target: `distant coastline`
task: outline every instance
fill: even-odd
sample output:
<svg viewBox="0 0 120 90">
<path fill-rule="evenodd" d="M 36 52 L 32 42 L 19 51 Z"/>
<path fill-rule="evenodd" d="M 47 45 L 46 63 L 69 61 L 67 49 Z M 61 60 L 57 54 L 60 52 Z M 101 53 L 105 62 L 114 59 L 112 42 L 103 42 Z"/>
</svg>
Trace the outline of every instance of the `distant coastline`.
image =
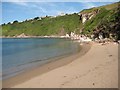
<svg viewBox="0 0 120 90">
<path fill-rule="evenodd" d="M 67 34 L 62 36 L 57 35 L 53 35 L 47 36 L 48 35 L 42 36 L 33 36 L 25 35 L 23 32 L 22 34 L 14 36 L 1 36 L 0 38 L 69 38 L 71 37 Z"/>
<path fill-rule="evenodd" d="M 4 36 L 0 37 L 1 38 L 69 38 L 71 37 L 61 36 L 32 36 L 20 37 L 7 37 Z"/>
</svg>

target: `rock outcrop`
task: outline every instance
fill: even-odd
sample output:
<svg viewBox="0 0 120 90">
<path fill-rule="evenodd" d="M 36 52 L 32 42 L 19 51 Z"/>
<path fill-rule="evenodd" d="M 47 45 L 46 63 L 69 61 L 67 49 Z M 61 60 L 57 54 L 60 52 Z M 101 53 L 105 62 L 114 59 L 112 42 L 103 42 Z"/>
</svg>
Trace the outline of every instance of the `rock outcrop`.
<svg viewBox="0 0 120 90">
<path fill-rule="evenodd" d="M 28 37 L 23 33 L 17 36 L 19 38 Z"/>
<path fill-rule="evenodd" d="M 83 24 L 88 20 L 95 16 L 98 12 L 99 14 L 99 10 L 97 9 L 91 12 L 82 12 L 77 15 L 80 15 L 80 20 L 81 20 Z"/>
</svg>

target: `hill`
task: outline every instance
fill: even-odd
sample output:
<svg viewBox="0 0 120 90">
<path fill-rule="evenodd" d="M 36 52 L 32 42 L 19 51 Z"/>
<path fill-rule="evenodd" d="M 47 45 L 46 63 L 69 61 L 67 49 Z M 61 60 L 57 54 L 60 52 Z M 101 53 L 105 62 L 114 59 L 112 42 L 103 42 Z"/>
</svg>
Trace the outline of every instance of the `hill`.
<svg viewBox="0 0 120 90">
<path fill-rule="evenodd" d="M 2 26 L 3 31 L 3 35 L 8 36 L 8 35 L 11 36 L 20 35 L 18 34 L 25 33 L 27 35 L 39 36 L 50 35 L 64 35 L 65 33 L 69 33 L 77 29 L 78 28 L 79 28 L 80 23 L 79 19 L 79 15 L 75 14 L 71 14 L 73 15 L 69 15 L 54 17 L 47 17 L 49 16 L 39 19 L 37 19 L 37 17 L 32 20 L 30 20 L 22 22 L 13 22 L 13 24 L 9 24 L 11 23 Z"/>
<path fill-rule="evenodd" d="M 27 20 L 22 22 L 14 21 L 13 23 L 3 24 L 2 25 L 2 36 L 11 36 L 9 37 L 17 36 L 23 33 L 26 35 L 31 36 L 42 36 L 49 35 L 47 36 L 56 35 L 62 36 L 60 35 L 71 34 L 69 33 L 74 32 L 77 34 L 84 34 L 88 36 L 94 35 L 94 38 L 99 36 L 99 34 L 101 34 L 105 37 L 117 40 L 120 39 L 120 16 L 120 2 L 118 2 L 113 4 L 97 7 L 92 8 L 83 10 L 81 12 L 72 14 L 68 14 L 61 16 L 54 17 L 50 16 L 42 17 L 43 18 L 37 17 L 33 18 L 35 19 Z"/>
</svg>

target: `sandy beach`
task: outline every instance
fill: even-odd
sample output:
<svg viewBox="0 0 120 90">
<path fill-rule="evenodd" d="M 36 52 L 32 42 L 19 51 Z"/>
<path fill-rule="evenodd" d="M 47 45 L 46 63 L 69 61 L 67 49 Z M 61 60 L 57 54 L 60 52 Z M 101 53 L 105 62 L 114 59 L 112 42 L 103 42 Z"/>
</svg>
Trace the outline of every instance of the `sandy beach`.
<svg viewBox="0 0 120 90">
<path fill-rule="evenodd" d="M 20 88 L 118 88 L 118 44 L 111 43 L 104 45 L 100 45 L 102 44 L 92 42 L 91 49 L 90 47 L 86 49 L 85 48 L 84 44 L 83 47 L 81 55 L 76 57 L 77 58 L 73 58 L 70 57 L 66 60 L 59 61 L 59 60 L 53 63 L 51 63 L 45 66 L 45 64 L 42 69 L 39 68 L 28 73 L 21 78 L 15 77 L 18 79 L 16 80 L 15 78 L 9 81 L 9 82 L 7 81 L 3 82 L 3 87 Z M 27 79 L 21 82 L 20 82 L 22 79 Z M 17 83 L 16 85 L 14 84 L 13 85 L 10 83 Z M 37 72 L 37 75 L 35 75 L 35 72 Z M 71 58 L 71 60 L 67 60 L 70 59 Z M 39 72 L 43 71 L 42 72 L 42 73 Z M 73 59 L 75 60 L 72 60 Z"/>
</svg>

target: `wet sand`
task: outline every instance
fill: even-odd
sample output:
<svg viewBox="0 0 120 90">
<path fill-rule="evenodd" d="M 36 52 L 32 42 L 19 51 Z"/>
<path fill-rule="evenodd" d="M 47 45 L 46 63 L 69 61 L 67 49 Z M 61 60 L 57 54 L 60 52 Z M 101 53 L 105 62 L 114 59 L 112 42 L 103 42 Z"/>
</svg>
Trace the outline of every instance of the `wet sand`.
<svg viewBox="0 0 120 90">
<path fill-rule="evenodd" d="M 67 56 L 63 58 L 57 60 L 53 60 L 50 62 L 42 66 L 35 68 L 23 73 L 9 79 L 3 81 L 2 86 L 4 88 L 8 88 L 13 87 L 20 84 L 25 83 L 25 82 L 30 80 L 31 79 L 35 77 L 40 76 L 43 74 L 47 73 L 57 68 L 61 67 L 70 63 L 78 58 L 82 56 L 86 53 L 88 52 L 91 47 L 91 44 L 87 44 L 85 43 L 84 45 L 80 46 L 81 48 L 80 52 L 70 56 Z M 21 88 L 23 88 L 22 86 Z"/>
</svg>

